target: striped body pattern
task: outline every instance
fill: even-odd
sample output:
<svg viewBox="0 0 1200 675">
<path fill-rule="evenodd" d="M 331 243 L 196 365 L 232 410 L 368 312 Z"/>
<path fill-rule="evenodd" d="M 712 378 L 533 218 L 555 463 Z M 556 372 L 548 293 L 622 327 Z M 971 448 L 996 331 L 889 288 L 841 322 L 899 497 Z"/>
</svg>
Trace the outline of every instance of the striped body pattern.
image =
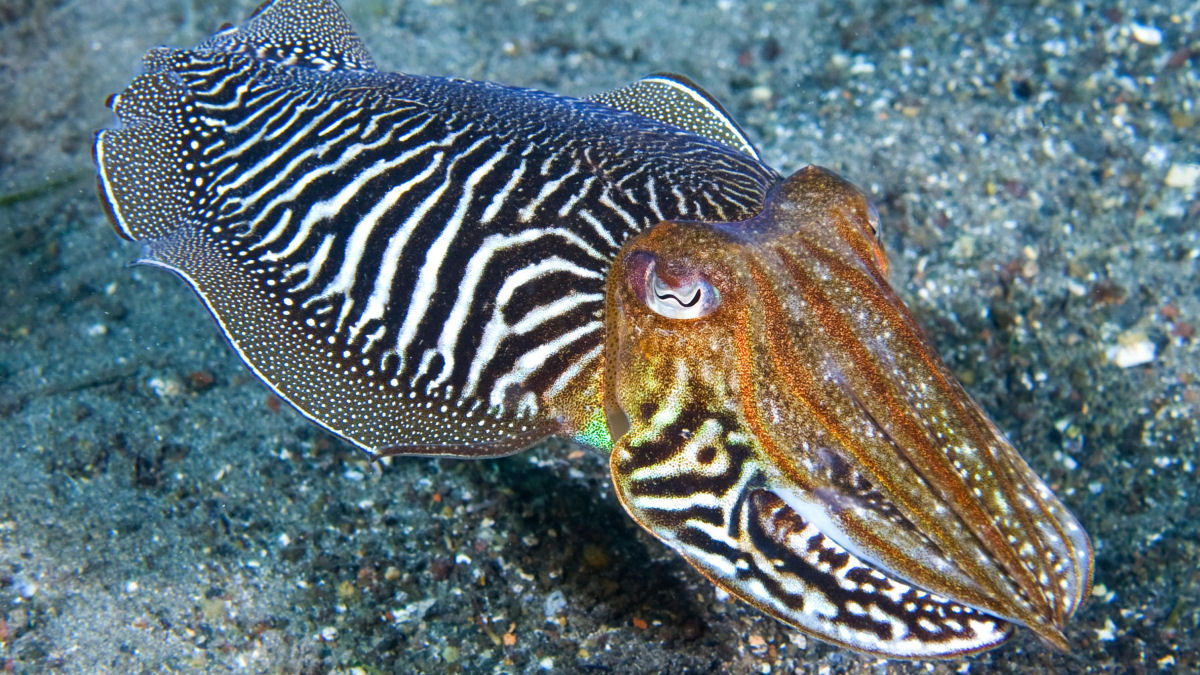
<svg viewBox="0 0 1200 675">
<path fill-rule="evenodd" d="M 516 451 L 547 431 L 571 433 L 581 405 L 592 403 L 601 354 L 604 273 L 625 238 L 663 219 L 727 220 L 752 214 L 777 176 L 754 158 L 719 143 L 611 106 L 480 82 L 377 72 L 338 13 L 324 19 L 337 30 L 322 44 L 294 48 L 310 16 L 276 5 L 243 28 L 229 28 L 195 49 L 151 51 L 143 74 L 113 104 L 126 127 L 102 133 L 96 147 L 107 198 L 123 235 L 147 242 L 147 262 L 167 266 L 185 276 L 217 316 L 234 346 L 278 393 L 324 426 L 371 451 L 421 445 L 430 453 L 457 454 L 462 446 L 494 445 L 499 451 Z M 145 156 L 177 138 L 183 151 L 153 177 L 139 174 Z M 166 203 L 141 203 L 134 198 L 149 180 Z M 258 304 L 252 324 L 237 320 Z M 334 43 L 351 50 L 330 59 Z"/>
<path fill-rule="evenodd" d="M 942 365 L 887 281 L 874 213 L 857 189 L 815 166 L 781 181 L 718 102 L 683 77 L 659 74 L 584 100 L 484 82 L 381 72 L 333 0 L 274 0 L 241 26 L 225 28 L 193 49 L 156 48 L 146 55 L 143 73 L 110 102 L 120 124 L 97 134 L 95 152 L 103 201 L 119 234 L 143 245 L 142 263 L 171 270 L 193 287 L 238 355 L 268 386 L 313 421 L 370 453 L 489 457 L 517 452 L 550 435 L 565 435 L 610 454 L 614 486 L 628 513 L 715 583 L 770 615 L 826 640 L 865 652 L 908 658 L 944 657 L 996 647 L 1021 623 L 1063 649 L 1062 625 L 1081 603 L 1092 578 L 1087 535 Z"/>
</svg>

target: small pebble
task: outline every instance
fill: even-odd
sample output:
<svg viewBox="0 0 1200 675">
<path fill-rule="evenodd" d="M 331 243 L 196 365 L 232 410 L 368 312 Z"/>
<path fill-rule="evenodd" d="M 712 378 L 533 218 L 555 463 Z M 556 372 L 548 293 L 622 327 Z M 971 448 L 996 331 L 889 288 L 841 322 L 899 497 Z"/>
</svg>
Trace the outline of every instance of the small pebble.
<svg viewBox="0 0 1200 675">
<path fill-rule="evenodd" d="M 544 602 L 544 613 L 547 619 L 553 618 L 564 611 L 567 606 L 567 601 L 564 593 L 560 590 L 554 590 L 546 598 Z"/>
<path fill-rule="evenodd" d="M 611 563 L 611 558 L 605 549 L 594 544 L 585 544 L 583 551 L 583 557 L 585 565 L 589 568 L 597 570 L 607 568 Z"/>
<path fill-rule="evenodd" d="M 1181 163 L 1171 165 L 1164 179 L 1165 186 L 1189 190 L 1195 190 L 1200 184 L 1200 164 Z"/>
<path fill-rule="evenodd" d="M 7 621 L 8 625 L 7 629 L 10 635 L 25 630 L 29 624 L 29 620 L 28 613 L 24 607 L 15 607 L 9 612 Z"/>
<path fill-rule="evenodd" d="M 226 608 L 225 602 L 219 598 L 204 598 L 199 601 L 199 606 L 202 614 L 206 621 L 213 623 L 224 620 L 228 615 Z"/>
<path fill-rule="evenodd" d="M 869 75 L 874 73 L 876 69 L 875 65 L 869 61 L 857 60 L 850 66 L 849 72 L 854 75 Z"/>
<path fill-rule="evenodd" d="M 1127 368 L 1145 364 L 1154 360 L 1156 355 L 1156 346 L 1143 332 L 1136 330 L 1130 330 L 1118 336 L 1116 345 L 1111 346 L 1106 349 L 1106 356 L 1110 362 L 1122 368 Z"/>
<path fill-rule="evenodd" d="M 337 597 L 344 601 L 355 599 L 359 593 L 358 589 L 352 581 L 344 580 L 337 585 L 336 590 Z"/>
<path fill-rule="evenodd" d="M 166 398 L 178 396 L 182 393 L 183 389 L 182 385 L 179 380 L 172 377 L 156 377 L 149 378 L 148 384 L 153 391 L 160 397 Z"/>
<path fill-rule="evenodd" d="M 28 599 L 34 596 L 38 591 L 38 585 L 34 582 L 24 577 L 19 576 L 14 578 L 14 587 L 20 597 Z"/>
<path fill-rule="evenodd" d="M 338 632 L 337 627 L 329 626 L 321 629 L 319 636 L 322 641 L 327 642 L 332 642 L 337 640 L 338 636 Z"/>
<path fill-rule="evenodd" d="M 213 374 L 206 370 L 199 370 L 189 373 L 188 378 L 190 384 L 193 390 L 198 391 L 204 391 L 212 387 L 215 381 Z"/>
<path fill-rule="evenodd" d="M 754 103 L 761 104 L 769 103 L 772 99 L 774 95 L 772 89 L 766 86 L 756 86 L 750 90 L 750 98 Z"/>
<path fill-rule="evenodd" d="M 1130 28 L 1131 34 L 1135 41 L 1150 46 L 1156 46 L 1161 44 L 1163 40 L 1162 32 L 1158 29 L 1152 26 L 1135 23 L 1131 23 Z"/>
</svg>

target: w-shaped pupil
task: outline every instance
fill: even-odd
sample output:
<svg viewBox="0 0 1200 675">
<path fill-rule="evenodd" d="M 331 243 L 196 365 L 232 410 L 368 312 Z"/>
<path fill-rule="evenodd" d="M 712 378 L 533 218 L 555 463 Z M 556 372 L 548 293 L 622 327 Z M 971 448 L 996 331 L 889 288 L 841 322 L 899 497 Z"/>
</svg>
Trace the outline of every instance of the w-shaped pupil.
<svg viewBox="0 0 1200 675">
<path fill-rule="evenodd" d="M 656 293 L 656 297 L 662 300 L 673 300 L 683 307 L 690 308 L 700 301 L 701 295 L 701 291 L 698 287 L 690 300 L 685 301 L 681 299 L 676 295 L 671 293 L 663 294 Z"/>
<path fill-rule="evenodd" d="M 652 260 L 646 267 L 646 279 L 644 300 L 651 309 L 663 316 L 675 319 L 696 319 L 707 315 L 715 309 L 719 302 L 719 295 L 714 287 L 703 277 L 696 275 L 676 285 L 666 283 L 656 273 L 655 264 Z"/>
<path fill-rule="evenodd" d="M 664 317 L 671 319 L 698 319 L 712 313 L 720 303 L 720 295 L 717 289 L 708 281 L 700 270 L 692 269 L 667 276 L 668 282 L 657 274 L 658 260 L 654 254 L 644 251 L 633 251 L 625 258 L 625 271 L 629 287 L 647 308 Z"/>
</svg>

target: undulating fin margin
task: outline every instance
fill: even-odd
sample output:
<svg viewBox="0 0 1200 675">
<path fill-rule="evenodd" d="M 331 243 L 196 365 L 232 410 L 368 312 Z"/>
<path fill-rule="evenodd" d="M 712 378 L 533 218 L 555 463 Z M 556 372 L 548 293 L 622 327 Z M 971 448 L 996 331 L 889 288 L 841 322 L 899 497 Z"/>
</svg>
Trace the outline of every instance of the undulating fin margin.
<svg viewBox="0 0 1200 675">
<path fill-rule="evenodd" d="M 342 70 L 375 70 L 375 63 L 338 4 L 332 0 L 271 0 L 258 8 L 244 26 L 227 26 L 196 46 L 197 51 L 207 50 L 243 53 L 282 65 L 301 65 L 323 71 Z"/>
<path fill-rule="evenodd" d="M 716 99 L 697 84 L 684 76 L 671 73 L 657 73 L 643 78 L 627 86 L 587 97 L 591 101 L 602 103 L 677 127 L 734 148 L 761 161 L 761 156 L 744 131 Z"/>
<path fill-rule="evenodd" d="M 286 65 L 302 65 L 324 71 L 336 69 L 374 70 L 374 61 L 334 0 L 275 0 L 261 5 L 243 27 L 228 25 L 191 50 L 153 49 L 143 58 L 143 70 L 122 93 L 109 98 L 108 105 L 117 117 L 117 126 L 96 133 L 93 148 L 94 161 L 99 169 L 98 193 L 119 235 L 134 242 L 160 238 L 186 222 L 203 218 L 204 214 L 195 212 L 189 167 L 198 165 L 189 148 L 174 142 L 189 135 L 189 93 L 172 71 L 172 62 L 178 51 L 242 53 Z"/>
</svg>

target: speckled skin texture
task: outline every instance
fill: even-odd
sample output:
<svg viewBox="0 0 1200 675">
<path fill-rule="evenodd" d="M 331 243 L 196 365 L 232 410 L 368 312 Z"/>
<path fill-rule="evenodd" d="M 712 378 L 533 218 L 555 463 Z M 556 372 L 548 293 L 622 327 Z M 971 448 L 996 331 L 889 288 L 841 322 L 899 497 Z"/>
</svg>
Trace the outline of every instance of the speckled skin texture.
<svg viewBox="0 0 1200 675">
<path fill-rule="evenodd" d="M 1093 562 L 1086 534 L 956 383 L 887 283 L 866 196 L 834 173 L 811 165 L 790 176 L 769 194 L 761 214 L 736 224 L 661 223 L 625 243 L 609 275 L 605 396 L 615 400 L 631 428 L 615 444 L 610 468 L 621 503 L 632 516 L 730 593 L 827 641 L 886 656 L 955 655 L 994 647 L 1012 631 L 987 617 L 964 615 L 961 606 L 932 611 L 944 598 L 1023 624 L 1060 649 L 1069 649 L 1061 629 L 1089 590 Z M 707 281 L 720 302 L 709 315 L 686 322 L 647 308 L 643 281 L 660 270 L 672 289 L 688 274 Z M 912 584 L 940 596 L 934 603 L 913 594 L 899 601 L 901 584 Z M 823 539 L 802 531 L 810 527 L 846 547 L 820 552 Z"/>
<path fill-rule="evenodd" d="M 191 45 L 225 21 L 241 21 L 256 4 L 222 1 L 197 9 L 191 2 L 19 3 L 1 10 L 0 125 L 0 525 L 0 666 L 19 672 L 241 671 L 524 672 L 539 670 L 637 672 L 878 671 L 878 661 L 803 638 L 750 608 L 718 599 L 709 583 L 625 517 L 610 490 L 604 458 L 557 441 L 497 462 L 394 460 L 376 472 L 356 453 L 277 404 L 237 362 L 185 286 L 162 271 L 124 268 L 138 250 L 114 237 L 94 196 L 89 135 L 110 121 L 103 98 L 125 85 L 147 46 Z M 1067 628 L 1072 653 L 1054 653 L 1025 630 L 999 651 L 933 666 L 934 672 L 1091 672 L 1198 668 L 1196 459 L 1199 382 L 1196 185 L 1167 185 L 1172 166 L 1194 163 L 1200 20 L 1192 2 L 1079 6 L 901 5 L 881 2 L 755 3 L 448 3 L 346 2 L 346 11 L 382 67 L 487 79 L 582 95 L 662 70 L 686 73 L 720 98 L 784 176 L 810 162 L 830 167 L 863 187 L 879 206 L 893 283 L 950 366 L 1086 527 L 1096 548 L 1096 590 Z M 921 664 L 889 664 L 889 672 L 927 672 Z M 1154 360 L 1129 366 L 1150 345 Z"/>
</svg>

